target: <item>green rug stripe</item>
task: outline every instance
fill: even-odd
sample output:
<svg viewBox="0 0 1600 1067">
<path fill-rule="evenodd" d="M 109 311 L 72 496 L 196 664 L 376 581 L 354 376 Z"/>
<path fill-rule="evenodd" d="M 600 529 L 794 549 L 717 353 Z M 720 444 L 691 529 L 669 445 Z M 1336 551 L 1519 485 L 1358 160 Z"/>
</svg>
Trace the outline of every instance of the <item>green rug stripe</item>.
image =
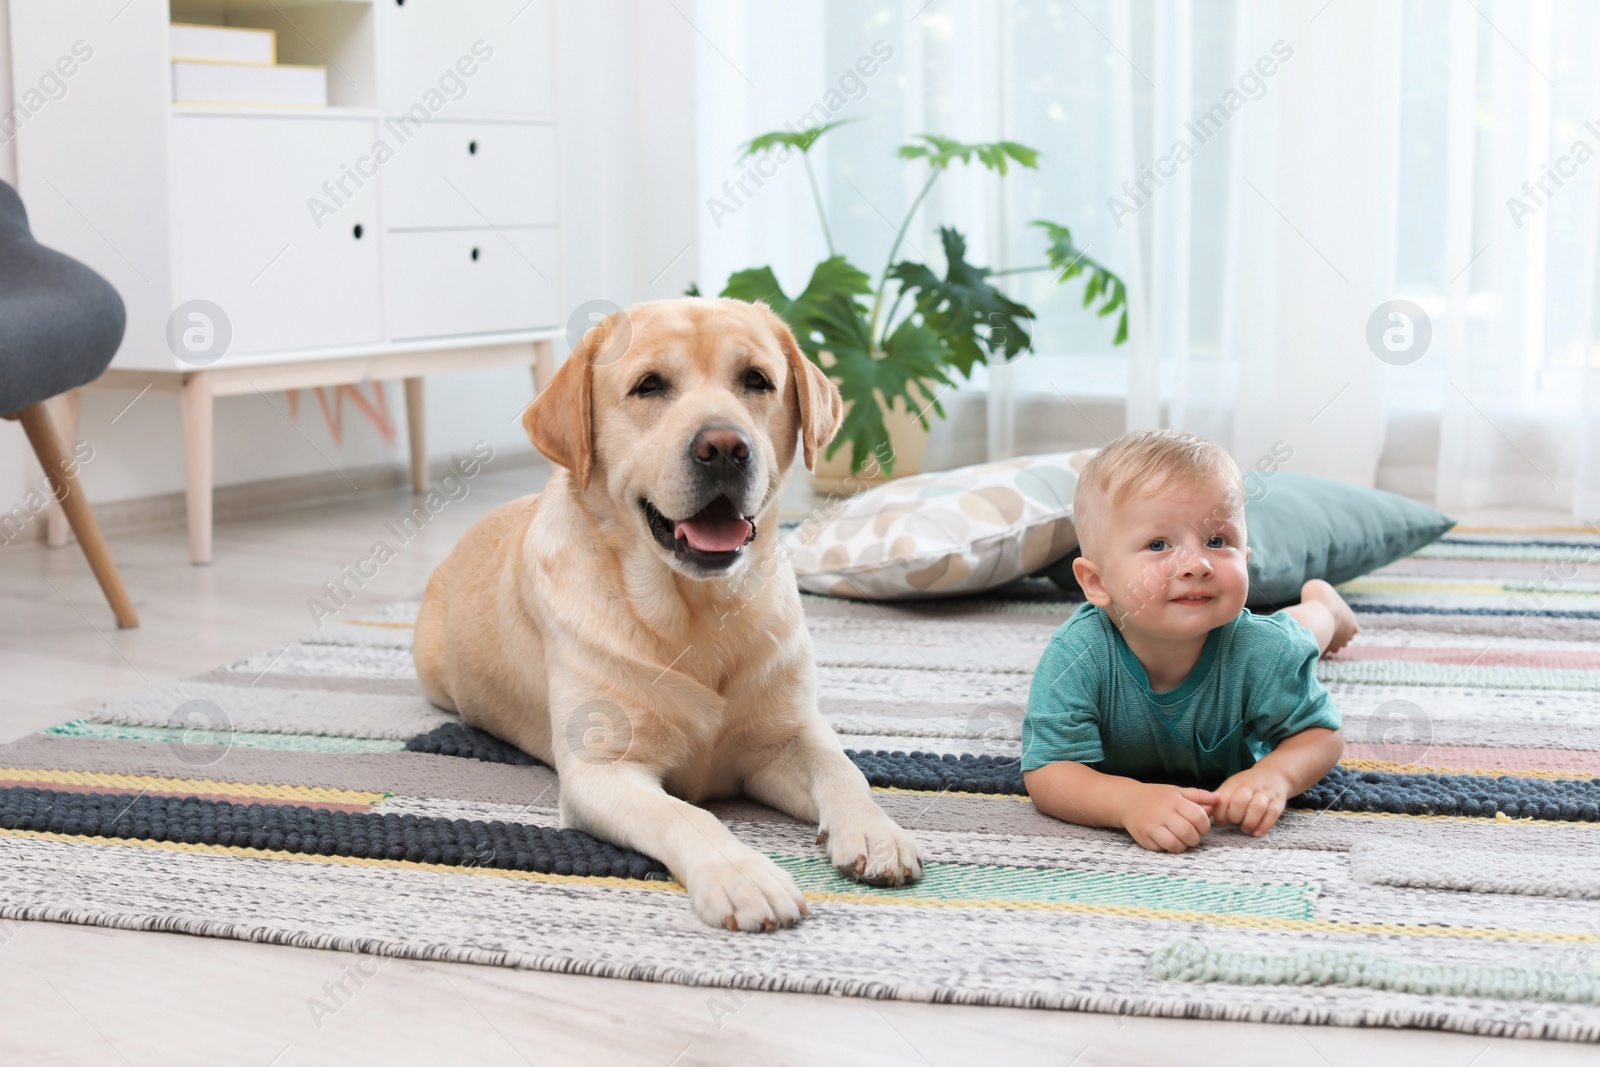
<svg viewBox="0 0 1600 1067">
<path fill-rule="evenodd" d="M 768 853 L 777 864 L 788 872 L 803 891 L 958 901 L 1026 901 L 1104 905 L 1161 910 L 1312 920 L 1318 886 L 1300 883 L 1238 883 L 1153 874 L 943 863 L 926 864 L 921 880 L 910 886 L 887 888 L 867 887 L 839 875 L 828 860 L 818 857 Z"/>
<path fill-rule="evenodd" d="M 1316 678 L 1325 683 L 1339 683 L 1537 690 L 1600 691 L 1600 671 L 1490 666 L 1466 666 L 1404 661 L 1370 660 L 1343 662 L 1319 660 L 1315 668 Z"/>
<path fill-rule="evenodd" d="M 189 730 L 181 728 L 110 724 L 76 720 L 48 728 L 43 733 L 111 740 L 147 741 L 173 744 L 235 746 L 247 748 L 328 753 L 358 753 L 403 751 L 406 742 L 399 740 L 318 735 Z"/>
<path fill-rule="evenodd" d="M 1200 983 L 1211 982 L 1247 985 L 1340 986 L 1427 995 L 1600 1004 L 1600 974 L 1469 963 L 1425 964 L 1358 951 L 1322 950 L 1273 955 L 1216 949 L 1190 939 L 1165 945 L 1150 958 L 1146 973 L 1157 979 Z"/>
</svg>

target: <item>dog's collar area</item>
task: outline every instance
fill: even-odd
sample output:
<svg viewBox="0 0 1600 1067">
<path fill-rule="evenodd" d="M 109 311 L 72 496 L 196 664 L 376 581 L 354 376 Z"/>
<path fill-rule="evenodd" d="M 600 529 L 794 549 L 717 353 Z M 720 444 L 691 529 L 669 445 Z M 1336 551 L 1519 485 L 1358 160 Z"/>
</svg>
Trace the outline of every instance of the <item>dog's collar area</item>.
<svg viewBox="0 0 1600 1067">
<path fill-rule="evenodd" d="M 682 520 L 669 519 L 647 499 L 640 497 L 640 504 L 653 537 L 660 546 L 682 560 L 709 571 L 727 569 L 740 557 L 745 546 L 755 539 L 758 531 L 754 518 L 740 514 L 733 502 L 724 495 L 718 497 L 694 515 Z"/>
</svg>

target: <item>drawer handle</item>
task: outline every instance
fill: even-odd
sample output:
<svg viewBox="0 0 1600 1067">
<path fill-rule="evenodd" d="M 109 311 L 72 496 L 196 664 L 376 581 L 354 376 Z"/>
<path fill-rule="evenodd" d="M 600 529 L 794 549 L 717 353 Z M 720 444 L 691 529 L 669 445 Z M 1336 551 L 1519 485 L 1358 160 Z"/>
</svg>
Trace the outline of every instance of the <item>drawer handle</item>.
<svg viewBox="0 0 1600 1067">
<path fill-rule="evenodd" d="M 358 240 L 362 238 L 364 231 L 362 224 L 356 223 L 353 227 L 352 232 L 354 239 Z"/>
<path fill-rule="evenodd" d="M 478 247 L 474 246 L 471 250 L 470 255 L 471 260 L 475 262 L 479 259 L 480 251 Z"/>
<path fill-rule="evenodd" d="M 476 140 L 471 140 L 468 144 L 468 151 L 470 155 L 476 155 L 478 144 Z"/>
</svg>

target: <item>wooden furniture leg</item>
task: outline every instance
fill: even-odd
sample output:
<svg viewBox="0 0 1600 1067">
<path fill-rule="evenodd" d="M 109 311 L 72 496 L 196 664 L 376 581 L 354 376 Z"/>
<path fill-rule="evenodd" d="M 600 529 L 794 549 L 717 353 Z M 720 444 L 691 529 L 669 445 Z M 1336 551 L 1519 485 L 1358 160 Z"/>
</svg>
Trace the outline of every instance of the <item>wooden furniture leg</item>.
<svg viewBox="0 0 1600 1067">
<path fill-rule="evenodd" d="M 209 564 L 212 558 L 213 448 L 213 416 L 214 400 L 211 380 L 206 372 L 195 372 L 184 375 L 180 388 L 185 457 L 186 491 L 186 509 L 191 561 L 195 565 Z"/>
<path fill-rule="evenodd" d="M 379 353 L 337 358 L 226 366 L 218 365 L 190 371 L 138 371 L 110 368 L 87 388 L 138 391 L 153 388 L 179 392 L 185 448 L 185 478 L 190 554 L 194 564 L 210 563 L 213 555 L 213 404 L 218 397 L 379 381 L 403 381 L 410 423 L 409 448 L 413 489 L 426 493 L 428 477 L 424 381 L 429 374 L 495 367 L 529 366 L 536 391 L 547 388 L 557 369 L 553 339 L 528 339 L 470 348 Z"/>
<path fill-rule="evenodd" d="M 541 340 L 533 343 L 534 355 L 532 370 L 536 394 L 541 393 L 552 379 L 557 369 L 553 344 L 550 340 Z"/>
<path fill-rule="evenodd" d="M 405 403 L 407 412 L 411 483 L 413 492 L 419 494 L 426 492 L 428 479 L 425 419 L 424 380 L 421 376 L 404 378 Z"/>
<path fill-rule="evenodd" d="M 62 447 L 69 454 L 73 453 L 81 405 L 81 392 L 74 388 L 46 402 L 51 409 L 51 416 L 59 434 Z M 47 546 L 52 547 L 62 547 L 68 544 L 70 528 L 65 511 L 58 501 L 52 501 L 47 514 Z"/>
<path fill-rule="evenodd" d="M 24 409 L 17 415 L 49 481 L 52 494 L 61 505 L 120 628 L 138 628 L 138 618 L 92 512 L 79 486 L 71 453 L 64 450 L 46 405 L 42 401 Z"/>
</svg>

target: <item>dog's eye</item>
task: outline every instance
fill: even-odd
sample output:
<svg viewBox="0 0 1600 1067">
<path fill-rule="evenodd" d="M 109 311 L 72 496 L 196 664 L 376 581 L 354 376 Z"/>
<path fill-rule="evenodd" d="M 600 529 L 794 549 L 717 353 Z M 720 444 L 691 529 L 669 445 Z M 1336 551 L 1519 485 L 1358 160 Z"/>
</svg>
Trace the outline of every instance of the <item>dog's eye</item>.
<svg viewBox="0 0 1600 1067">
<path fill-rule="evenodd" d="M 766 375 L 760 370 L 752 368 L 745 373 L 743 380 L 744 389 L 754 392 L 771 392 L 774 387 Z"/>
<path fill-rule="evenodd" d="M 650 397 L 664 395 L 667 390 L 667 383 L 658 375 L 653 372 L 644 376 L 633 388 L 630 392 L 629 396 Z"/>
</svg>

